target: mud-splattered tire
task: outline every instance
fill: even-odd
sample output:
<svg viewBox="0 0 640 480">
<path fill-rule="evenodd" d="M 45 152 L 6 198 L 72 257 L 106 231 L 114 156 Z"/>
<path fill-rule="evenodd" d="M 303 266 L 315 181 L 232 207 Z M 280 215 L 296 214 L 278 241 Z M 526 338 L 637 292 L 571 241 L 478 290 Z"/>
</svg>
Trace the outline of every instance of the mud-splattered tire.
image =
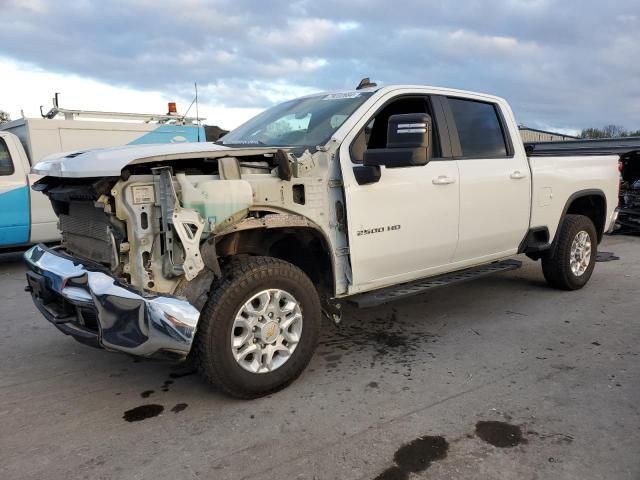
<svg viewBox="0 0 640 480">
<path fill-rule="evenodd" d="M 209 382 L 220 387 L 226 393 L 237 398 L 247 399 L 260 397 L 284 388 L 296 379 L 309 363 L 317 346 L 321 322 L 321 308 L 317 290 L 304 272 L 290 263 L 270 257 L 246 257 L 231 262 L 223 272 L 223 278 L 216 283 L 202 312 L 194 345 L 193 358 L 200 372 Z M 252 348 L 252 353 L 244 354 Z"/>
<path fill-rule="evenodd" d="M 565 217 L 559 230 L 554 248 L 542 258 L 542 266 L 544 277 L 552 287 L 564 290 L 576 290 L 582 288 L 590 279 L 596 262 L 597 246 L 598 241 L 595 227 L 592 221 L 586 216 L 569 214 Z"/>
</svg>

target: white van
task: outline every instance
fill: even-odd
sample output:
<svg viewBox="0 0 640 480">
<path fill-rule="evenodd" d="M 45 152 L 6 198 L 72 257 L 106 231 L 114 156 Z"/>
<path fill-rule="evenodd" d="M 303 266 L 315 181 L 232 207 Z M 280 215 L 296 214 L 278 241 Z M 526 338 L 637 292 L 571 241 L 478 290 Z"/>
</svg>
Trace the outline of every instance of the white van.
<svg viewBox="0 0 640 480">
<path fill-rule="evenodd" d="M 53 242 L 58 240 L 57 218 L 47 198 L 42 194 L 32 190 L 31 185 L 41 177 L 30 173 L 31 166 L 51 154 L 63 152 L 75 152 L 99 148 L 138 144 L 176 143 L 206 141 L 204 129 L 192 117 L 181 117 L 173 112 L 166 115 L 156 115 L 84 111 L 61 109 L 56 106 L 42 118 L 23 118 L 0 125 L 0 250 L 41 242 Z M 176 108 L 170 105 L 170 112 Z M 64 119 L 56 117 L 64 114 Z"/>
</svg>

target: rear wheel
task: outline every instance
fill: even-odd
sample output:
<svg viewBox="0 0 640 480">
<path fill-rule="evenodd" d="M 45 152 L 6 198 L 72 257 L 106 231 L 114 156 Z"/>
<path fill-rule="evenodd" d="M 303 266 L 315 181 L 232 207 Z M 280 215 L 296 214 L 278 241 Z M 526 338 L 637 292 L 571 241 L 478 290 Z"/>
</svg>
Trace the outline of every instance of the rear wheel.
<svg viewBox="0 0 640 480">
<path fill-rule="evenodd" d="M 292 264 L 271 257 L 249 257 L 234 261 L 225 271 L 223 280 L 214 288 L 213 293 L 202 312 L 195 346 L 195 356 L 200 372 L 211 382 L 221 387 L 226 393 L 239 398 L 255 398 L 281 389 L 297 378 L 309 362 L 317 346 L 321 319 L 321 310 L 317 291 L 306 274 Z"/>
<path fill-rule="evenodd" d="M 582 288 L 591 277 L 595 264 L 597 249 L 597 234 L 593 222 L 586 216 L 570 214 L 566 216 L 557 235 L 556 245 L 551 252 L 542 257 L 542 267 L 545 278 L 552 287 L 565 290 L 574 290 Z"/>
</svg>

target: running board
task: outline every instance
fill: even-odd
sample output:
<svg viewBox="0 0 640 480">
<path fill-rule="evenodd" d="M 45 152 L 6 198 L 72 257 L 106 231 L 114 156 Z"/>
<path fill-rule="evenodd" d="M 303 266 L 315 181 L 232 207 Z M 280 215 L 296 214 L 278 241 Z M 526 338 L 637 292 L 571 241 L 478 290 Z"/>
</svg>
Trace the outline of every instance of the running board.
<svg viewBox="0 0 640 480">
<path fill-rule="evenodd" d="M 507 260 L 440 275 L 395 286 L 355 295 L 346 300 L 360 308 L 374 307 L 389 302 L 420 294 L 433 289 L 450 285 L 458 284 L 500 272 L 508 271 L 517 269 L 521 267 L 522 262 L 517 260 Z"/>
</svg>

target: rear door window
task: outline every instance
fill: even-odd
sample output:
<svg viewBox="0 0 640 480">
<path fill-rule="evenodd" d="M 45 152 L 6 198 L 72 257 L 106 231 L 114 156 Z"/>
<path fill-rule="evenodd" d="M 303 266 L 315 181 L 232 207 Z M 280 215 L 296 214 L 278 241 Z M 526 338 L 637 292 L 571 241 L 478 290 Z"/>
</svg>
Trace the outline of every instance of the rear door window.
<svg viewBox="0 0 640 480">
<path fill-rule="evenodd" d="M 498 112 L 495 104 L 457 98 L 448 98 L 449 103 L 456 125 L 463 157 L 470 158 L 491 158 L 508 156 L 504 133 Z"/>
<path fill-rule="evenodd" d="M 14 174 L 14 168 L 12 160 L 7 146 L 4 139 L 0 138 L 0 176 L 8 176 Z"/>
</svg>

